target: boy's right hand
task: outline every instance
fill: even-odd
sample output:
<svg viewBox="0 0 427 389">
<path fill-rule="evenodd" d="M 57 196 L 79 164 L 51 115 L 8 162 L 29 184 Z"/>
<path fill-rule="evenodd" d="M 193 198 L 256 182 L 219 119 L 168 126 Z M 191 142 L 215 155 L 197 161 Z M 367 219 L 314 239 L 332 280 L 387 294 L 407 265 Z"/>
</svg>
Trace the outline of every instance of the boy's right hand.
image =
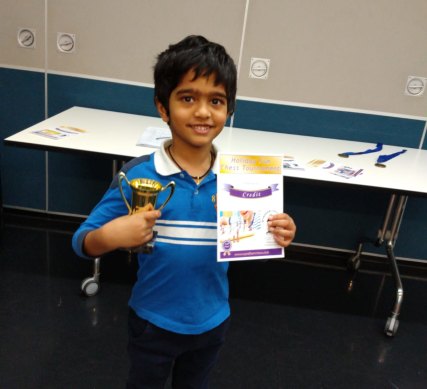
<svg viewBox="0 0 427 389">
<path fill-rule="evenodd" d="M 140 246 L 150 241 L 153 236 L 153 228 L 157 219 L 160 217 L 161 213 L 159 210 L 152 210 L 150 211 L 145 211 L 119 217 L 113 220 L 96 230 L 89 232 L 86 236 L 84 243 L 84 250 L 87 255 L 96 257 L 120 248 L 131 248 Z"/>
<path fill-rule="evenodd" d="M 114 224 L 111 228 L 111 239 L 115 239 L 117 248 L 131 248 L 140 246 L 150 241 L 153 237 L 153 228 L 157 219 L 160 215 L 160 211 L 156 210 L 148 211 L 139 212 L 114 219 Z"/>
</svg>

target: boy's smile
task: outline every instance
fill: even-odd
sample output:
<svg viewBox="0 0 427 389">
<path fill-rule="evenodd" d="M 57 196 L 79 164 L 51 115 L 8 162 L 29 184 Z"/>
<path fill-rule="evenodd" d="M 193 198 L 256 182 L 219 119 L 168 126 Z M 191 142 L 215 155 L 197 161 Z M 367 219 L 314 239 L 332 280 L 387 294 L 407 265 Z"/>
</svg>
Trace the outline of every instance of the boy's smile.
<svg viewBox="0 0 427 389">
<path fill-rule="evenodd" d="M 225 88 L 222 84 L 215 85 L 215 75 L 213 74 L 208 77 L 200 76 L 194 80 L 194 71 L 192 70 L 186 74 L 178 85 L 172 92 L 169 99 L 169 113 L 161 103 L 157 103 L 158 110 L 163 120 L 168 123 L 171 129 L 173 136 L 174 149 L 179 149 L 188 151 L 200 148 L 210 149 L 213 140 L 222 130 L 228 117 L 227 102 L 227 98 Z"/>
</svg>

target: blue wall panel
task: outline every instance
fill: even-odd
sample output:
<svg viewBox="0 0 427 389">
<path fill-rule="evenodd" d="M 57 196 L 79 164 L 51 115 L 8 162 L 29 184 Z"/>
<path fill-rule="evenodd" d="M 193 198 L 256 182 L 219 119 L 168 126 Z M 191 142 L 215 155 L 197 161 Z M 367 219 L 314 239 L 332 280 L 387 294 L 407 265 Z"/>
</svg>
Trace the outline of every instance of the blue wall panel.
<svg viewBox="0 0 427 389">
<path fill-rule="evenodd" d="M 410 197 L 408 201 L 405 211 L 404 217 L 400 228 L 399 235 L 396 245 L 395 250 L 396 255 L 411 258 L 419 258 L 427 261 L 427 198 L 415 197 Z"/>
<path fill-rule="evenodd" d="M 385 144 L 416 148 L 418 147 L 425 122 L 420 120 L 406 119 L 359 113 L 336 111 L 332 110 L 271 104 L 239 100 L 237 106 L 234 122 L 235 127 L 245 128 L 301 135 L 376 143 L 380 142 Z"/>
<path fill-rule="evenodd" d="M 48 79 L 49 117 L 74 106 L 79 106 L 121 112 L 151 116 L 158 116 L 153 100 L 153 88 L 103 81 L 56 75 L 48 75 Z"/>
<path fill-rule="evenodd" d="M 83 215 L 87 215 L 96 204 L 107 189 L 112 179 L 112 160 L 105 157 L 98 157 L 91 155 L 58 153 L 56 152 L 49 152 L 49 211 L 54 212 L 67 213 Z"/>
<path fill-rule="evenodd" d="M 341 187 L 285 180 L 285 209 L 295 217 L 298 227 L 296 243 L 353 250 L 361 238 L 375 239 L 389 198 L 386 192 L 354 187 Z M 380 142 L 407 147 L 418 147 L 423 133 L 425 121 L 313 108 L 308 108 L 239 100 L 234 120 L 234 126 L 244 128 L 376 143 Z M 109 157 L 49 152 L 48 156 L 49 170 L 49 211 L 82 215 L 88 214 L 107 188 L 111 180 L 112 161 Z M 118 83 L 65 76 L 48 75 L 49 117 L 73 106 L 80 106 L 158 117 L 153 101 L 153 88 L 128 85 Z M 17 70 L 0 69 L 0 130 L 3 138 L 44 119 L 44 74 Z M 40 209 L 45 209 L 45 154 L 41 151 L 24 149 L 1 145 L 5 204 Z M 409 199 L 395 253 L 400 256 L 427 260 L 427 242 L 426 238 L 427 202 L 425 198 Z M 366 251 L 383 254 L 385 250 L 368 245 Z M 427 149 L 427 139 L 423 145 Z"/>
<path fill-rule="evenodd" d="M 388 200 L 388 194 L 382 191 L 368 189 L 359 187 L 341 186 L 326 183 L 322 184 L 307 181 L 291 180 L 285 178 L 285 209 L 294 217 L 298 227 L 297 236 L 297 242 L 305 244 L 354 250 L 360 240 L 375 240 Z M 379 252 L 375 247 L 369 245 L 365 248 L 371 252 Z"/>
<path fill-rule="evenodd" d="M 44 73 L 0 68 L 0 134 L 3 139 L 37 122 L 44 120 Z M 0 148 L 0 159 L 3 190 L 3 203 L 10 206 L 25 207 L 45 210 L 45 153 L 41 151 L 5 146 L 1 141 Z"/>
</svg>

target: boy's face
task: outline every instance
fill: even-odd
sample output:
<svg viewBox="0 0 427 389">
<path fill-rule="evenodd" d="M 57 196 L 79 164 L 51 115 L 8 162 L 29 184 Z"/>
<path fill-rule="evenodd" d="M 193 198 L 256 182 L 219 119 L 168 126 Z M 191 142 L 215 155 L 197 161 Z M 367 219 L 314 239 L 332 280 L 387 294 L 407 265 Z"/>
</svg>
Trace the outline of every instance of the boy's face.
<svg viewBox="0 0 427 389">
<path fill-rule="evenodd" d="M 213 140 L 222 130 L 227 119 L 227 101 L 225 88 L 222 84 L 215 85 L 215 76 L 201 77 L 193 80 L 194 72 L 191 70 L 186 74 L 178 85 L 172 92 L 169 99 L 169 114 L 161 103 L 157 102 L 157 108 L 163 120 L 169 124 L 173 135 L 174 145 L 188 147 L 197 147 L 210 146 Z"/>
</svg>

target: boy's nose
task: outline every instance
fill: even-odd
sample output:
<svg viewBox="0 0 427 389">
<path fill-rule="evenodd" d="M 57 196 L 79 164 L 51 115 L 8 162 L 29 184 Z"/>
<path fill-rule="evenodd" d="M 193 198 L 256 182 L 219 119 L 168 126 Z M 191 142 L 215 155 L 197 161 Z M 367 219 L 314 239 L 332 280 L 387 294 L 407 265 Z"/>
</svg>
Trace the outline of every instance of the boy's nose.
<svg viewBox="0 0 427 389">
<path fill-rule="evenodd" d="M 210 108 L 209 107 L 208 103 L 200 102 L 197 106 L 195 113 L 197 117 L 206 118 L 211 116 Z"/>
</svg>

